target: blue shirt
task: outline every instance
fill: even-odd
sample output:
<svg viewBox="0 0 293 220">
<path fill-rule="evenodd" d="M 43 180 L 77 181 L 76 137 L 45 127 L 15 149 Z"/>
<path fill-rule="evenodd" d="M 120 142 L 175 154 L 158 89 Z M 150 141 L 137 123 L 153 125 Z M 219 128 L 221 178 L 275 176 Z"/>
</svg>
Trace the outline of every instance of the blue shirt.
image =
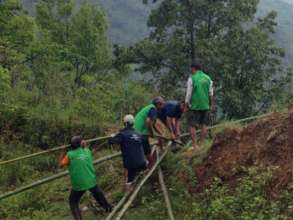
<svg viewBox="0 0 293 220">
<path fill-rule="evenodd" d="M 157 110 L 155 108 L 151 108 L 149 112 L 148 113 L 148 118 L 149 118 L 154 122 L 156 120 L 157 116 Z"/>
<path fill-rule="evenodd" d="M 158 118 L 165 123 L 167 118 L 168 117 L 173 118 L 180 119 L 182 115 L 182 111 L 180 106 L 180 102 L 173 100 L 169 101 L 167 101 L 164 105 L 160 112 L 158 112 Z"/>
<path fill-rule="evenodd" d="M 109 140 L 109 144 L 119 144 L 121 149 L 122 154 L 123 164 L 126 169 L 134 169 L 142 166 L 145 165 L 145 161 L 143 148 L 142 143 L 142 137 L 132 128 L 124 128 L 114 137 Z"/>
</svg>

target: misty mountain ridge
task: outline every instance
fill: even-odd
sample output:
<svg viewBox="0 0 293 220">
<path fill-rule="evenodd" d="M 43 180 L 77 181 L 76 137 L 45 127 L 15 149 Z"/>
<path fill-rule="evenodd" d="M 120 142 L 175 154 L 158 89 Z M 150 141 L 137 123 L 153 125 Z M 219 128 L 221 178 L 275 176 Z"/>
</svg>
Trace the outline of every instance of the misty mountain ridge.
<svg viewBox="0 0 293 220">
<path fill-rule="evenodd" d="M 146 5 L 140 0 L 76 0 L 76 4 L 79 5 L 86 2 L 96 4 L 100 6 L 104 9 L 108 19 L 109 25 L 109 37 L 112 43 L 117 43 L 127 45 L 132 44 L 141 40 L 147 36 L 150 30 L 147 26 L 147 20 L 151 10 L 154 5 L 150 4 Z M 272 36 L 277 41 L 277 45 L 285 49 L 286 53 L 285 62 L 287 64 L 292 65 L 293 55 L 293 20 L 291 19 L 293 16 L 293 0 L 261 0 L 258 8 L 258 12 L 257 16 L 263 16 L 274 9 L 278 14 L 277 21 L 278 25 L 276 29 L 276 33 Z M 35 10 L 34 5 L 37 0 L 23 0 L 23 2 L 25 9 L 33 13 Z"/>
</svg>

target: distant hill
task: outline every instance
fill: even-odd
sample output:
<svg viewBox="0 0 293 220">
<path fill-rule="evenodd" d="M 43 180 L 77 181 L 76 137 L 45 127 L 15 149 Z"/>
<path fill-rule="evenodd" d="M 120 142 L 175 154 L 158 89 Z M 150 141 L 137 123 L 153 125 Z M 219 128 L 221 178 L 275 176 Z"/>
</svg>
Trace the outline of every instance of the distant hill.
<svg viewBox="0 0 293 220">
<path fill-rule="evenodd" d="M 109 26 L 109 36 L 112 42 L 115 43 L 130 44 L 138 41 L 142 39 L 149 34 L 149 29 L 147 26 L 147 19 L 152 7 L 154 7 L 152 4 L 146 5 L 142 3 L 142 0 L 74 0 L 79 5 L 85 2 L 90 3 L 96 4 L 104 8 L 106 14 L 108 18 Z M 34 5 L 37 0 L 22 0 L 25 9 L 29 11 L 30 13 L 35 14 L 35 9 Z"/>
<path fill-rule="evenodd" d="M 257 12 L 261 15 L 265 15 L 268 12 L 273 10 L 277 11 L 278 15 L 277 20 L 278 25 L 276 30 L 276 34 L 273 36 L 279 46 L 284 48 L 286 52 L 285 63 L 293 67 L 293 12 L 293 0 L 261 0 L 261 2 L 259 6 L 259 12 Z M 292 4 L 287 3 L 291 1 Z"/>
<path fill-rule="evenodd" d="M 103 7 L 104 8 L 109 20 L 109 37 L 113 43 L 130 44 L 138 41 L 144 38 L 149 33 L 149 29 L 146 24 L 147 23 L 147 19 L 153 5 L 144 5 L 141 0 L 76 0 L 77 4 L 79 5 L 84 2 L 94 3 Z M 293 4 L 287 2 L 293 2 L 293 0 L 261 0 L 258 15 L 265 15 L 268 11 L 274 10 L 278 12 L 278 25 L 276 34 L 274 36 L 279 46 L 285 48 L 287 54 L 286 59 L 286 64 L 293 64 Z M 33 13 L 34 11 L 34 3 L 38 0 L 22 0 L 26 9 Z"/>
<path fill-rule="evenodd" d="M 154 6 L 149 5 L 142 4 L 142 0 L 76 0 L 77 3 L 80 4 L 83 2 L 99 3 L 104 9 L 109 19 L 110 27 L 109 35 L 113 42 L 117 43 L 130 44 L 139 40 L 143 38 L 148 35 L 149 31 L 147 24 L 147 19 L 152 7 Z"/>
</svg>

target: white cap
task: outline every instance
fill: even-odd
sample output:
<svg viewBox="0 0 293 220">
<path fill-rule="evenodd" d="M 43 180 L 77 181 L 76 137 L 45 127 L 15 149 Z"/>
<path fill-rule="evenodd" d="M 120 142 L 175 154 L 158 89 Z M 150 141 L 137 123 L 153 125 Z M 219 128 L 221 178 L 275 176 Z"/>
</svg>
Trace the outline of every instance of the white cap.
<svg viewBox="0 0 293 220">
<path fill-rule="evenodd" d="M 134 119 L 133 115 L 129 114 L 130 115 L 126 115 L 123 120 L 124 122 L 125 123 L 134 124 Z"/>
</svg>

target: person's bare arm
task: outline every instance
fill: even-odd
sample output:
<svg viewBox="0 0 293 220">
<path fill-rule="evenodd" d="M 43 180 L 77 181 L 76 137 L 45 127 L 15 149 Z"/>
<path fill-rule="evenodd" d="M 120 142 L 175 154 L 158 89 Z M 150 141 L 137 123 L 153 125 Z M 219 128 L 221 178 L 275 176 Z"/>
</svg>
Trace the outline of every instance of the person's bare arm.
<svg viewBox="0 0 293 220">
<path fill-rule="evenodd" d="M 216 111 L 215 100 L 214 96 L 209 96 L 210 102 L 210 109 L 213 113 L 214 112 Z"/>
<path fill-rule="evenodd" d="M 210 86 L 209 90 L 209 94 L 210 110 L 213 112 L 215 112 L 216 109 L 215 102 L 214 87 L 213 82 L 212 80 Z"/>
<path fill-rule="evenodd" d="M 179 119 L 175 119 L 175 135 L 177 139 L 179 139 L 181 134 L 181 124 Z"/>
<path fill-rule="evenodd" d="M 69 164 L 69 160 L 66 154 L 67 152 L 66 153 L 66 148 L 63 144 L 60 155 L 59 154 L 58 165 L 60 168 L 67 166 Z"/>
<path fill-rule="evenodd" d="M 171 134 L 172 139 L 175 139 L 175 135 L 173 127 L 174 127 L 173 124 L 173 118 L 169 117 L 168 116 L 166 120 L 167 126 Z"/>
<path fill-rule="evenodd" d="M 192 79 L 193 78 L 189 77 L 187 83 L 186 97 L 185 100 L 185 108 L 188 109 L 190 105 L 191 95 L 192 97 L 192 92 L 193 88 L 191 87 L 193 87 L 192 83 Z"/>
<path fill-rule="evenodd" d="M 122 133 L 119 132 L 119 133 L 115 135 L 116 134 L 112 134 L 110 139 L 108 140 L 108 144 L 111 145 L 120 145 L 120 150 L 122 146 L 121 145 L 122 141 L 123 143 L 123 137 Z"/>
<path fill-rule="evenodd" d="M 92 147 L 91 149 L 90 147 L 86 141 L 84 140 L 82 140 L 81 143 L 81 147 L 84 148 L 89 148 L 91 150 L 92 154 L 95 154 L 98 150 L 99 149 Z"/>
<path fill-rule="evenodd" d="M 153 120 L 152 122 L 151 118 L 148 117 L 146 121 L 146 124 L 148 129 L 150 133 L 150 137 L 154 137 L 154 131 Z"/>
</svg>

